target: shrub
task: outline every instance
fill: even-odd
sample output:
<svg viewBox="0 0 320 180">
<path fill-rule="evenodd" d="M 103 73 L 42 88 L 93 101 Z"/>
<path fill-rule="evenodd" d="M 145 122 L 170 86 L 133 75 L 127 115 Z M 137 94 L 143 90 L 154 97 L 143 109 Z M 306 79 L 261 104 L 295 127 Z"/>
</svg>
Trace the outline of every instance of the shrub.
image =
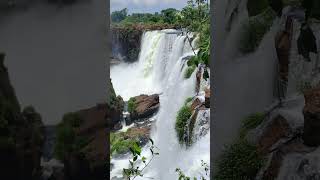
<svg viewBox="0 0 320 180">
<path fill-rule="evenodd" d="M 254 179 L 256 175 L 259 170 L 263 165 L 265 161 L 264 157 L 258 153 L 256 146 L 251 144 L 244 138 L 248 131 L 249 130 L 257 127 L 265 118 L 265 114 L 261 113 L 255 113 L 250 115 L 243 120 L 242 125 L 240 132 L 240 138 L 230 145 L 226 147 L 222 154 L 216 163 L 217 170 L 214 176 L 216 180 L 228 180 L 232 179 L 247 180 Z"/>
<path fill-rule="evenodd" d="M 186 105 L 193 100 L 193 97 L 188 97 L 185 101 L 184 105 L 185 104 Z"/>
<path fill-rule="evenodd" d="M 126 139 L 123 133 L 110 133 L 110 137 L 111 151 L 111 155 L 114 154 L 122 154 L 128 152 L 129 152 L 130 148 L 133 144 L 137 143 L 137 140 L 134 138 L 128 138 Z"/>
<path fill-rule="evenodd" d="M 130 113 L 134 113 L 137 105 L 136 106 L 136 101 L 135 103 L 136 99 L 132 97 L 131 97 L 128 102 L 128 112 Z"/>
<path fill-rule="evenodd" d="M 229 180 L 233 179 L 242 180 L 247 180 L 254 179 L 259 169 L 263 166 L 264 160 L 262 156 L 258 154 L 256 146 L 249 144 L 246 140 L 240 139 L 235 143 L 227 147 L 216 164 L 217 168 L 214 178 L 216 180 Z"/>
<path fill-rule="evenodd" d="M 269 4 L 268 0 L 248 0 L 247 3 L 247 8 L 249 16 L 255 16 L 263 12 L 269 5 Z"/>
<path fill-rule="evenodd" d="M 76 128 L 80 126 L 83 120 L 82 119 L 78 113 L 72 113 L 74 112 L 70 113 L 66 113 L 63 117 L 62 121 L 58 124 L 56 131 L 56 139 L 54 149 L 54 153 L 57 158 L 61 160 L 63 160 L 65 156 L 69 153 L 74 152 L 80 152 L 81 149 L 87 145 L 90 141 L 89 139 L 85 137 L 77 136 L 75 129 Z"/>
<path fill-rule="evenodd" d="M 263 13 L 258 16 L 254 17 L 251 17 L 248 22 L 243 25 L 243 30 L 239 43 L 239 50 L 243 53 L 245 54 L 250 53 L 255 51 L 256 49 L 260 44 L 264 36 L 269 30 L 272 24 L 274 19 L 276 16 L 275 12 L 270 8 L 267 8 Z"/>
<path fill-rule="evenodd" d="M 265 114 L 263 113 L 255 113 L 253 114 L 252 114 L 245 118 L 242 122 L 242 127 L 240 131 L 240 135 L 241 137 L 245 136 L 248 131 L 248 130 L 256 128 L 257 126 L 261 124 L 265 117 Z"/>
<path fill-rule="evenodd" d="M 190 106 L 184 105 L 178 112 L 176 119 L 175 129 L 177 133 L 178 139 L 181 144 L 184 142 L 185 127 L 189 118 L 190 118 L 192 114 Z"/>
<path fill-rule="evenodd" d="M 186 69 L 184 77 L 187 79 L 191 77 L 192 73 L 195 71 L 196 67 L 195 65 L 192 66 L 187 67 L 187 69 Z"/>
</svg>

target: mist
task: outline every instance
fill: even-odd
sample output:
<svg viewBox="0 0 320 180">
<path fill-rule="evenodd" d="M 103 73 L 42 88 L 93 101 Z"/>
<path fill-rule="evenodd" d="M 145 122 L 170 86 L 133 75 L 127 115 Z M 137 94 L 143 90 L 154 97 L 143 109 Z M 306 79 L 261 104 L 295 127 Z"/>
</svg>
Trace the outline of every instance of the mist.
<svg viewBox="0 0 320 180">
<path fill-rule="evenodd" d="M 50 3 L 46 1 L 36 2 L 30 2 L 27 7 L 0 14 L 0 52 L 6 53 L 5 65 L 8 67 L 11 82 L 15 89 L 18 98 L 22 107 L 29 105 L 33 105 L 42 116 L 43 122 L 48 125 L 58 123 L 65 112 L 75 111 L 105 102 L 107 90 L 106 85 L 108 75 L 106 47 L 105 41 L 106 37 L 105 2 L 98 0 L 83 0 L 70 4 L 66 5 Z"/>
</svg>

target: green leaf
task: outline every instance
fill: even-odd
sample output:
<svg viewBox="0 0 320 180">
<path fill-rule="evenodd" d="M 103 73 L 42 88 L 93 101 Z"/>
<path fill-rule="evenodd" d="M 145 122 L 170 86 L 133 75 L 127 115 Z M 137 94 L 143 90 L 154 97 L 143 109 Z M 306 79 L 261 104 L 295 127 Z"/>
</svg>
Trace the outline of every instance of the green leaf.
<svg viewBox="0 0 320 180">
<path fill-rule="evenodd" d="M 137 160 L 137 156 L 134 156 L 133 161 L 136 161 Z"/>
</svg>

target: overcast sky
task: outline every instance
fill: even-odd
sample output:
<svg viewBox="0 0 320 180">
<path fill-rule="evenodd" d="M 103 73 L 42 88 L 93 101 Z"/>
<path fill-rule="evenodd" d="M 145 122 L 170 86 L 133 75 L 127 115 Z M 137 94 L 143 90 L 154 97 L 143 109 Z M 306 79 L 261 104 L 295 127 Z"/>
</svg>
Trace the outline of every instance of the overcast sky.
<svg viewBox="0 0 320 180">
<path fill-rule="evenodd" d="M 180 9 L 187 5 L 187 0 L 111 0 L 110 2 L 111 12 L 117 10 L 124 9 L 122 8 L 127 8 L 129 11 L 129 13 L 138 12 L 158 12 L 162 10 L 163 9 L 169 8 L 173 8 Z"/>
</svg>

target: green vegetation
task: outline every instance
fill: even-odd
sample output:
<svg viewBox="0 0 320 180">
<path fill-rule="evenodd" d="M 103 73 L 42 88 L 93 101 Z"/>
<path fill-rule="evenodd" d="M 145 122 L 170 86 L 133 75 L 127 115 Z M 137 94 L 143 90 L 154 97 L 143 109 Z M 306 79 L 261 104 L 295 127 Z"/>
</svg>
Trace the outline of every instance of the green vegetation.
<svg viewBox="0 0 320 180">
<path fill-rule="evenodd" d="M 179 142 L 182 144 L 185 142 L 184 137 L 184 135 L 186 130 L 185 126 L 186 127 L 188 119 L 190 118 L 192 114 L 190 106 L 186 105 L 184 105 L 178 112 L 178 114 L 176 118 L 175 130 L 176 130 Z"/>
<path fill-rule="evenodd" d="M 137 105 L 136 104 L 136 99 L 133 97 L 131 97 L 128 102 L 128 112 L 130 113 L 134 113 Z"/>
<path fill-rule="evenodd" d="M 129 138 L 127 139 L 125 139 L 125 137 L 123 133 L 110 133 L 111 153 L 110 151 L 111 155 L 116 154 L 122 154 L 128 152 L 129 152 L 130 147 L 137 142 L 137 140 Z"/>
<path fill-rule="evenodd" d="M 187 105 L 193 100 L 193 97 L 189 97 L 186 99 L 184 104 Z"/>
<path fill-rule="evenodd" d="M 190 66 L 186 69 L 184 77 L 187 79 L 189 79 L 194 71 L 195 71 L 196 67 L 197 66 L 194 65 Z"/>
<path fill-rule="evenodd" d="M 195 177 L 191 178 L 191 177 L 185 175 L 185 174 L 180 168 L 176 168 L 176 172 L 178 173 L 179 177 L 178 179 L 181 180 L 197 180 L 197 178 Z M 209 165 L 202 160 L 201 161 L 201 166 L 203 167 L 205 175 L 208 176 L 209 172 Z M 199 173 L 200 174 L 200 178 L 198 179 L 202 180 L 206 180 L 206 177 L 205 179 L 204 174 L 200 173 Z"/>
<path fill-rule="evenodd" d="M 247 180 L 254 179 L 259 169 L 263 166 L 264 160 L 262 156 L 258 154 L 256 146 L 252 145 L 245 140 L 241 139 L 229 146 L 228 145 L 218 161 L 216 162 L 217 168 L 214 178 L 216 180 L 229 180 L 233 179 L 242 180 Z"/>
<path fill-rule="evenodd" d="M 141 146 L 137 143 L 135 143 L 130 147 L 130 151 L 133 157 L 132 160 L 129 160 L 130 165 L 129 168 L 126 169 L 125 167 L 123 170 L 123 174 L 125 178 L 126 179 L 130 180 L 134 180 L 137 176 L 143 177 L 143 172 L 146 167 L 150 164 L 156 155 L 160 155 L 159 154 L 156 150 L 159 149 L 154 145 L 154 141 L 151 139 L 149 139 L 151 145 L 149 149 L 151 153 L 151 157 L 149 160 L 144 156 L 141 155 L 142 150 Z M 141 166 L 137 166 L 137 163 L 139 160 L 143 162 L 142 168 Z"/>
<path fill-rule="evenodd" d="M 111 109 L 115 109 L 121 111 L 123 110 L 124 104 L 123 100 L 121 96 L 117 96 L 114 89 L 110 78 L 110 82 L 109 80 L 111 86 L 110 87 L 109 92 L 110 94 L 108 98 L 107 99 L 107 103 Z"/>
<path fill-rule="evenodd" d="M 253 52 L 257 49 L 260 44 L 264 36 L 269 30 L 272 25 L 273 21 L 276 16 L 275 12 L 269 7 L 262 13 L 256 16 L 250 18 L 248 22 L 243 25 L 243 31 L 240 40 L 239 49 L 241 52 L 245 54 Z"/>
<path fill-rule="evenodd" d="M 240 136 L 243 137 L 247 134 L 248 131 L 255 128 L 262 123 L 265 118 L 265 114 L 263 113 L 255 113 L 253 114 L 252 114 L 245 118 L 242 122 L 242 127 L 240 131 Z"/>
<path fill-rule="evenodd" d="M 173 25 L 170 27 L 174 27 L 185 28 L 189 32 L 193 32 L 198 35 L 199 39 L 197 46 L 199 50 L 197 54 L 195 54 L 198 63 L 189 63 L 189 66 L 195 65 L 197 66 L 199 62 L 205 64 L 209 67 L 210 51 L 210 17 L 209 12 L 210 12 L 208 0 L 189 0 L 187 5 L 180 11 L 172 8 L 162 10 L 161 13 L 157 12 L 153 14 L 149 13 L 133 13 L 128 16 L 126 8 L 120 11 L 116 11 L 111 14 L 112 24 L 114 26 L 130 27 L 142 25 L 148 28 L 148 25 L 152 25 L 160 27 L 169 27 L 166 25 Z M 196 49 L 195 47 L 192 48 Z"/>
<path fill-rule="evenodd" d="M 305 91 L 312 88 L 312 86 L 311 82 L 307 81 L 299 81 L 298 86 L 297 84 L 298 88 L 297 86 L 298 91 L 300 94 L 304 94 Z"/>
<path fill-rule="evenodd" d="M 247 8 L 249 16 L 255 16 L 261 13 L 267 8 L 268 8 L 269 4 L 269 0 L 248 0 L 247 3 Z"/>
<path fill-rule="evenodd" d="M 79 127 L 82 122 L 82 120 L 80 116 L 76 113 L 68 113 L 63 116 L 63 117 L 62 121 L 58 124 L 56 131 L 56 140 L 54 148 L 54 152 L 56 157 L 61 160 L 63 160 L 69 153 L 76 152 L 81 152 L 81 149 L 85 147 L 90 141 L 90 139 L 85 137 L 77 136 L 76 131 L 75 131 L 77 127 Z"/>
<path fill-rule="evenodd" d="M 216 163 L 217 169 L 214 175 L 214 180 L 226 180 L 235 179 L 244 180 L 255 179 L 256 176 L 259 170 L 265 163 L 265 159 L 262 155 L 258 153 L 256 146 L 249 143 L 245 138 L 246 133 L 250 130 L 258 126 L 264 120 L 265 116 L 263 113 L 256 113 L 249 116 L 243 120 L 242 126 L 239 138 L 232 144 L 226 147 L 224 151 Z"/>
</svg>

